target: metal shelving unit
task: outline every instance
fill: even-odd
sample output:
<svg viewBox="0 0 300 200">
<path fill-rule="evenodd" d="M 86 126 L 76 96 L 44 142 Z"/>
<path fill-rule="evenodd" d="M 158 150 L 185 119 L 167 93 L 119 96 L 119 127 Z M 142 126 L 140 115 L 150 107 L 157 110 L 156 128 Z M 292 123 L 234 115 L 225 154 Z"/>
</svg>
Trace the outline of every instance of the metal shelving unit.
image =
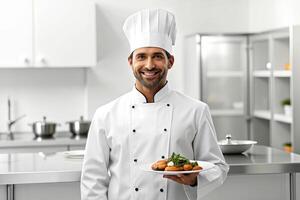
<svg viewBox="0 0 300 200">
<path fill-rule="evenodd" d="M 300 46 L 300 26 L 294 26 L 288 28 L 261 33 L 249 34 L 227 34 L 223 35 L 209 34 L 199 34 L 187 36 L 184 48 L 186 53 L 185 57 L 188 58 L 185 63 L 186 70 L 185 77 L 187 81 L 184 89 L 187 94 L 203 101 L 209 105 L 217 133 L 218 139 L 224 139 L 225 135 L 229 133 L 236 139 L 247 139 L 256 140 L 260 144 L 283 149 L 285 143 L 292 143 L 295 152 L 300 153 L 300 123 L 296 123 L 294 119 L 300 119 L 300 92 L 296 88 L 300 81 Z M 285 98 L 290 98 L 292 103 L 292 115 L 285 115 L 281 103 Z M 287 70 L 287 66 L 291 66 L 291 69 Z"/>
<path fill-rule="evenodd" d="M 293 93 L 297 93 L 292 87 L 293 78 L 295 65 L 292 69 L 284 69 L 294 64 L 293 63 L 293 51 L 294 45 L 292 40 L 291 42 L 292 28 L 286 28 L 280 30 L 272 31 L 265 33 L 251 35 L 249 40 L 250 50 L 250 83 L 251 93 L 250 91 L 251 101 L 250 108 L 252 117 L 251 124 L 251 139 L 256 140 L 261 144 L 269 145 L 276 148 L 283 149 L 285 144 L 290 143 L 294 146 L 298 145 L 295 139 L 294 116 L 285 114 L 281 102 L 286 99 L 291 99 L 292 105 L 295 100 Z"/>
</svg>

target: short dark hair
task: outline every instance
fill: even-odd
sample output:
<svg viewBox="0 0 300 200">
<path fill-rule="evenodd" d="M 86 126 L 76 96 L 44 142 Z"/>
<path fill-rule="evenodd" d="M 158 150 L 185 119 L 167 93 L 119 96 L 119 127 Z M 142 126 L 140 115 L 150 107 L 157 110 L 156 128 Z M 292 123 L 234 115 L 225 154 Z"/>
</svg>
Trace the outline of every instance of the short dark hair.
<svg viewBox="0 0 300 200">
<path fill-rule="evenodd" d="M 171 55 L 168 51 L 164 50 L 167 56 L 167 59 L 170 59 Z M 128 58 L 131 59 L 133 58 L 133 51 Z"/>
</svg>

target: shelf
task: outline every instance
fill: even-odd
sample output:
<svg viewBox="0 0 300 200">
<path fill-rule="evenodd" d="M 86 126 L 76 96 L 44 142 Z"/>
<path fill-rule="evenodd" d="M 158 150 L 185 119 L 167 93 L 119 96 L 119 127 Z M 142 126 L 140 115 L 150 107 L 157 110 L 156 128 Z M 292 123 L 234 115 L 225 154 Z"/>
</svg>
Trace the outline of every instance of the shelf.
<svg viewBox="0 0 300 200">
<path fill-rule="evenodd" d="M 256 77 L 266 77 L 267 78 L 271 76 L 271 72 L 268 70 L 256 70 L 253 72 L 253 76 Z"/>
<path fill-rule="evenodd" d="M 270 111 L 266 110 L 255 110 L 253 114 L 255 116 L 253 117 L 264 119 L 269 120 L 271 119 L 271 115 Z"/>
<path fill-rule="evenodd" d="M 242 79 L 243 75 L 243 72 L 241 71 L 210 71 L 208 72 L 207 73 L 207 77 L 213 77 L 211 78 L 216 77 L 241 77 Z"/>
<path fill-rule="evenodd" d="M 293 117 L 282 114 L 274 114 L 274 120 L 277 121 L 281 122 L 286 123 L 292 124 L 292 118 Z"/>
<path fill-rule="evenodd" d="M 292 76 L 292 72 L 289 70 L 277 70 L 273 72 L 274 77 L 287 77 L 288 78 Z"/>
<path fill-rule="evenodd" d="M 237 109 L 212 109 L 211 111 L 211 115 L 214 116 L 240 116 L 244 115 L 243 110 Z"/>
</svg>

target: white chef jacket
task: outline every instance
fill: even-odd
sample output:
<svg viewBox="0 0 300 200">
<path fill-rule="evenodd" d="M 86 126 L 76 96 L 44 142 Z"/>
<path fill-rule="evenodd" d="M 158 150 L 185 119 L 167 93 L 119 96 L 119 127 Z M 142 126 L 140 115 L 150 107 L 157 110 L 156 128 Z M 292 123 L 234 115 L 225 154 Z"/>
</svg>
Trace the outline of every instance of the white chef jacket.
<svg viewBox="0 0 300 200">
<path fill-rule="evenodd" d="M 154 103 L 146 103 L 146 98 L 134 87 L 132 91 L 105 105 L 98 108 L 93 118 L 88 136 L 83 164 L 81 180 L 81 200 L 197 200 L 224 182 L 229 169 L 217 143 L 216 134 L 208 107 L 205 103 L 195 100 L 169 88 L 167 83 L 154 97 Z M 169 157 L 173 152 L 179 153 L 190 159 L 212 162 L 217 166 L 212 169 L 199 174 L 197 186 L 193 187 L 177 183 L 162 177 L 162 175 L 143 171 L 140 166 L 151 163 Z"/>
</svg>

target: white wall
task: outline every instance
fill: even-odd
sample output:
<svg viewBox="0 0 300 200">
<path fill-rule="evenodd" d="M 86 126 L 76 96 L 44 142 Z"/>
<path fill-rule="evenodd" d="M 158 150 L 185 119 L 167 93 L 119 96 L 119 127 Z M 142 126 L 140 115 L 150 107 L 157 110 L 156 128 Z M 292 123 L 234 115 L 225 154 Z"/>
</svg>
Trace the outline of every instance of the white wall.
<svg viewBox="0 0 300 200">
<path fill-rule="evenodd" d="M 297 15 L 297 10 L 300 6 L 298 2 L 298 7 L 295 7 L 298 0 L 249 0 L 249 32 L 258 32 L 287 27 L 293 22 L 293 18 L 299 18 L 300 21 L 300 15 L 298 14 L 299 17 L 294 17 L 293 9 Z"/>
<path fill-rule="evenodd" d="M 80 115 L 84 115 L 85 78 L 83 69 L 15 69 L 11 70 L 7 69 L 0 69 L 0 132 L 3 132 L 7 130 L 7 120 L 8 116 L 7 111 L 7 98 L 10 97 L 12 104 L 12 120 L 19 116 L 26 114 L 26 117 L 18 122 L 14 128 L 17 131 L 32 131 L 32 128 L 27 124 L 36 121 L 41 121 L 43 116 L 46 116 L 49 121 L 53 121 L 61 123 L 61 126 L 57 130 L 67 130 L 68 128 L 65 124 L 66 121 L 79 119 Z"/>
</svg>

